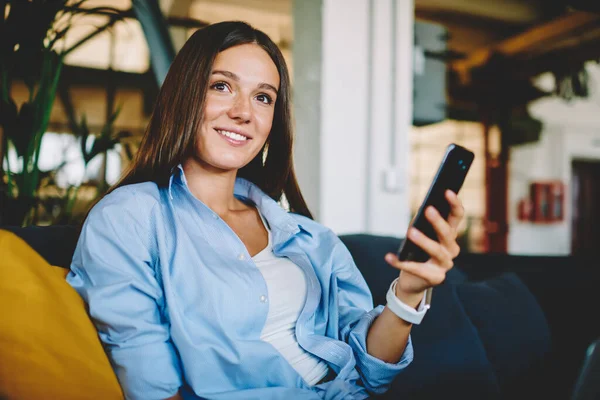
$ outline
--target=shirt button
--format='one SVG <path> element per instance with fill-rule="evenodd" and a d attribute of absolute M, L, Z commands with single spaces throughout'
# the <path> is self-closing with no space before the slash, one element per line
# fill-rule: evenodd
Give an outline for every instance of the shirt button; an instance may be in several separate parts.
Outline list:
<path fill-rule="evenodd" d="M 243 261 L 245 259 L 245 255 L 242 253 L 238 255 L 238 260 Z"/>
<path fill-rule="evenodd" d="M 265 295 L 261 295 L 260 298 L 259 298 L 262 303 L 266 303 L 267 301 L 267 297 Z"/>

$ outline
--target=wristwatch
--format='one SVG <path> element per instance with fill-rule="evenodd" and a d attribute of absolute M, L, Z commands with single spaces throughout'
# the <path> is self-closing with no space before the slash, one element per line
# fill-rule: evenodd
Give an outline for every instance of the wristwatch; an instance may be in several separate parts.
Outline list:
<path fill-rule="evenodd" d="M 432 288 L 427 289 L 419 305 L 416 309 L 407 305 L 398 299 L 395 293 L 396 285 L 399 278 L 396 278 L 391 284 L 386 296 L 387 306 L 392 312 L 405 321 L 415 325 L 420 324 L 429 308 L 431 300 Z"/>

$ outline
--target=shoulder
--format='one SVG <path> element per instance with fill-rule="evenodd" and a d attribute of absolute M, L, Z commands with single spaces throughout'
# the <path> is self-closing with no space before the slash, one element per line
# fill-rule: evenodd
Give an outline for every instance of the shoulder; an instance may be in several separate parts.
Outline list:
<path fill-rule="evenodd" d="M 336 247 L 343 246 L 342 242 L 335 232 L 326 226 L 310 218 L 294 213 L 288 213 L 294 219 L 301 229 L 310 235 L 314 239 L 319 242 L 319 247 L 327 246 Z"/>
<path fill-rule="evenodd" d="M 288 213 L 301 228 L 309 233 L 314 234 L 333 234 L 333 231 L 324 225 L 314 220 L 302 215 L 291 212 Z"/>
<path fill-rule="evenodd" d="M 354 279 L 357 270 L 351 254 L 343 242 L 333 230 L 322 224 L 307 217 L 292 213 L 289 214 L 298 224 L 305 235 L 298 235 L 303 238 L 299 240 L 308 242 L 305 248 L 309 250 L 310 255 L 313 260 L 318 260 L 315 265 L 331 265 L 331 271 L 341 277 L 345 277 L 345 279 Z"/>
<path fill-rule="evenodd" d="M 93 220 L 98 218 L 121 219 L 147 220 L 151 215 L 154 208 L 160 201 L 161 196 L 158 186 L 153 182 L 144 182 L 140 183 L 123 186 L 116 189 L 102 198 L 92 209 L 87 219 Z"/>

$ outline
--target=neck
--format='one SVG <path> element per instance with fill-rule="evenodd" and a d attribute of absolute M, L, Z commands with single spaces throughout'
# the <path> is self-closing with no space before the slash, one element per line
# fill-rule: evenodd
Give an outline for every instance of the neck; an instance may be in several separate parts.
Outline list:
<path fill-rule="evenodd" d="M 234 195 L 234 189 L 237 170 L 227 171 L 216 171 L 202 165 L 196 160 L 192 159 L 188 159 L 183 164 L 183 168 L 188 187 L 192 194 L 220 216 L 225 217 L 232 211 L 237 211 L 243 208 L 243 203 L 236 199 Z"/>

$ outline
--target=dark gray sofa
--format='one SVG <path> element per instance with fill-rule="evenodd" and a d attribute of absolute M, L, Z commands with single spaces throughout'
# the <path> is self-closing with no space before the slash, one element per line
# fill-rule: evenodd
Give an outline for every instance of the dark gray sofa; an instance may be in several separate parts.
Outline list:
<path fill-rule="evenodd" d="M 556 258 L 463 254 L 458 257 L 444 284 L 434 290 L 431 309 L 422 324 L 413 328 L 414 362 L 395 381 L 382 399 L 532 399 L 539 398 L 568 399 L 587 345 L 600 334 L 597 325 L 585 319 L 592 306 L 576 307 L 587 294 L 586 289 L 598 282 L 590 277 L 571 276 L 571 280 L 557 275 L 559 271 L 582 271 L 581 261 L 571 257 Z M 388 286 L 398 273 L 384 262 L 383 255 L 398 248 L 401 240 L 397 238 L 368 235 L 346 235 L 341 238 L 349 249 L 371 289 L 376 304 L 384 304 Z M 53 265 L 68 267 L 78 236 L 77 228 L 64 226 L 32 227 L 23 228 L 4 227 L 20 236 Z M 563 308 L 574 317 L 564 320 Z"/>

